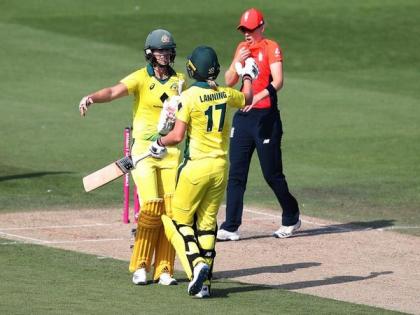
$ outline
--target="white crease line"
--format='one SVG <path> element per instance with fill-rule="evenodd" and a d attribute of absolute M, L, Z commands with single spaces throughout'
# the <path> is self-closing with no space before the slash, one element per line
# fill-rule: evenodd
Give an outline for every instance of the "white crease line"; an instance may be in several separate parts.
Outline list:
<path fill-rule="evenodd" d="M 33 243 L 46 244 L 63 244 L 72 243 L 93 242 L 100 242 L 113 241 L 117 241 L 130 240 L 128 237 L 127 239 L 121 238 L 113 238 L 93 239 L 76 240 L 62 241 L 49 241 L 33 238 L 18 235 L 9 233 L 5 233 L 0 231 L 0 234 L 9 237 L 17 238 L 33 242 Z"/>
<path fill-rule="evenodd" d="M 27 230 L 46 229 L 55 229 L 74 228 L 93 227 L 98 227 L 114 225 L 118 225 L 119 224 L 111 223 L 96 223 L 94 224 L 74 225 L 63 225 L 43 226 L 26 227 L 6 228 L 1 228 L 0 226 L 0 231 L 4 231 L 23 230 Z"/>
<path fill-rule="evenodd" d="M 81 240 L 63 241 L 44 241 L 44 244 L 68 244 L 75 243 L 92 242 L 100 242 L 115 241 L 119 241 L 128 240 L 130 239 L 118 238 L 109 238 L 107 239 L 87 239 Z"/>
<path fill-rule="evenodd" d="M 41 244 L 45 242 L 45 241 L 38 239 L 28 237 L 20 236 L 22 235 L 17 235 L 9 233 L 1 232 L 0 230 L 0 235 L 6 235 L 8 237 L 12 237 L 21 239 L 26 240 L 32 241 L 34 243 L 41 243 Z"/>

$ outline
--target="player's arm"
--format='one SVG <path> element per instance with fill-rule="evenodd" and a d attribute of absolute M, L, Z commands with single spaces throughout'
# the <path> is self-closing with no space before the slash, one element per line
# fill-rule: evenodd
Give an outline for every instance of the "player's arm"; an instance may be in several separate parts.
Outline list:
<path fill-rule="evenodd" d="M 243 79 L 243 84 L 242 93 L 244 94 L 245 100 L 245 106 L 251 105 L 253 102 L 253 95 L 252 84 L 252 80 L 250 76 L 244 76 Z"/>
<path fill-rule="evenodd" d="M 180 143 L 184 138 L 187 127 L 187 123 L 177 118 L 174 128 L 165 136 L 159 138 L 150 145 L 149 150 L 151 157 L 162 159 L 167 153 L 166 146 L 174 145 Z"/>
<path fill-rule="evenodd" d="M 121 97 L 128 95 L 128 89 L 126 85 L 122 83 L 115 84 L 116 85 L 99 90 L 82 98 L 79 105 L 79 111 L 81 116 L 85 116 L 87 111 L 88 107 L 95 103 L 104 103 L 109 102 Z"/>
<path fill-rule="evenodd" d="M 270 65 L 270 70 L 272 78 L 273 79 L 266 88 L 261 91 L 255 95 L 254 100 L 254 104 L 273 93 L 274 94 L 278 92 L 283 86 L 283 71 L 282 62 L 276 62 Z"/>
<path fill-rule="evenodd" d="M 166 136 L 162 137 L 158 140 L 158 143 L 162 146 L 168 146 L 175 145 L 181 142 L 184 138 L 187 127 L 187 125 L 184 121 L 177 119 L 175 123 L 175 125 L 171 132 L 169 132 Z"/>

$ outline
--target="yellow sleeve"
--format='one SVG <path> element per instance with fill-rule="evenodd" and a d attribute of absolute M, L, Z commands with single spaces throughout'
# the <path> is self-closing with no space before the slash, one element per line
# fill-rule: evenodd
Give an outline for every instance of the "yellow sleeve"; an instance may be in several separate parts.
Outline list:
<path fill-rule="evenodd" d="M 185 94 L 183 93 L 181 96 L 181 107 L 176 114 L 176 118 L 188 124 L 188 123 L 190 119 L 190 115 L 191 111 L 188 100 Z"/>
<path fill-rule="evenodd" d="M 139 70 L 137 71 L 132 73 L 124 78 L 120 81 L 122 83 L 127 87 L 129 95 L 130 94 L 131 95 L 136 91 L 140 90 L 142 83 L 143 80 L 141 80 L 141 70 Z"/>
<path fill-rule="evenodd" d="M 227 88 L 228 95 L 227 104 L 229 106 L 237 108 L 243 108 L 245 105 L 245 97 L 243 93 L 235 89 L 231 88 Z"/>

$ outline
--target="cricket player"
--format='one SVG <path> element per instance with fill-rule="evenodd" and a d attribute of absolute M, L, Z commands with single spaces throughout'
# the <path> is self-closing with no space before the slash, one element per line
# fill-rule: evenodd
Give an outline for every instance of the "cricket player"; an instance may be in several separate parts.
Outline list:
<path fill-rule="evenodd" d="M 283 56 L 279 45 L 274 41 L 264 37 L 265 24 L 263 14 L 254 7 L 245 11 L 242 15 L 237 29 L 244 34 L 244 39 L 237 47 L 231 66 L 225 73 L 225 79 L 228 86 L 234 86 L 239 78 L 235 69 L 237 64 L 243 64 L 245 60 L 251 57 L 255 59 L 260 71 L 259 77 L 252 82 L 254 97 L 252 105 L 235 113 L 232 124 L 229 154 L 230 163 L 226 202 L 226 218 L 217 234 L 218 240 L 233 241 L 240 239 L 238 230 L 242 222 L 244 191 L 245 193 L 250 164 L 254 151 L 257 151 L 262 172 L 267 183 L 273 191 L 283 211 L 282 216 L 282 222 L 279 229 L 272 234 L 277 238 L 288 238 L 301 227 L 300 214 L 297 200 L 290 192 L 283 172 L 281 142 L 283 131 L 277 100 L 277 92 L 283 87 Z"/>
<path fill-rule="evenodd" d="M 162 216 L 166 235 L 173 245 L 185 271 L 190 281 L 188 288 L 189 295 L 201 298 L 210 296 L 210 286 L 211 272 L 215 255 L 216 225 L 216 219 L 219 207 L 223 197 L 227 178 L 227 155 L 229 135 L 229 112 L 227 107 L 241 108 L 252 103 L 252 93 L 251 82 L 259 74 L 255 61 L 251 58 L 246 61 L 244 68 L 238 69 L 242 78 L 243 88 L 241 92 L 229 87 L 219 87 L 215 82 L 220 70 L 218 59 L 215 52 L 211 47 L 200 46 L 193 51 L 187 62 L 187 70 L 190 77 L 197 81 L 181 95 L 180 109 L 177 113 L 175 127 L 169 134 L 156 140 L 150 148 L 151 154 L 157 158 L 162 158 L 167 151 L 166 146 L 174 145 L 182 141 L 186 133 L 186 146 L 184 154 L 184 159 L 180 166 L 177 184 L 172 203 L 172 218 L 166 215 Z"/>
<path fill-rule="evenodd" d="M 174 113 L 177 109 L 180 92 L 185 88 L 185 79 L 183 75 L 175 72 L 171 66 L 174 62 L 176 54 L 176 45 L 172 34 L 165 30 L 158 29 L 151 32 L 146 38 L 144 51 L 147 62 L 147 66 L 132 73 L 120 81 L 117 85 L 100 90 L 84 97 L 79 104 L 80 115 L 84 116 L 91 104 L 108 102 L 121 97 L 129 95 L 134 96 L 133 109 L 133 136 L 134 142 L 131 152 L 134 162 L 137 157 L 148 151 L 150 144 L 159 137 L 168 133 L 173 127 L 175 120 Z M 177 283 L 173 276 L 173 270 L 175 251 L 165 236 L 161 218 L 162 213 L 171 218 L 170 205 L 175 187 L 177 168 L 179 161 L 179 149 L 175 146 L 169 146 L 167 159 L 163 160 L 149 158 L 139 161 L 132 173 L 134 181 L 137 185 L 141 207 L 129 269 L 133 274 L 132 280 L 134 284 L 139 285 L 147 284 L 147 272 L 150 271 L 152 258 L 155 257 L 154 262 L 153 279 L 163 285 L 172 285 Z"/>

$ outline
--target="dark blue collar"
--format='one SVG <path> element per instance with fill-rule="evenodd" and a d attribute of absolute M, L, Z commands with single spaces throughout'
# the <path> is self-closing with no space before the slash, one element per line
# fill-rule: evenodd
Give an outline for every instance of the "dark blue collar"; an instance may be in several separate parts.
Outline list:
<path fill-rule="evenodd" d="M 155 76 L 154 70 L 152 65 L 149 62 L 146 67 L 147 71 L 147 72 L 149 75 L 150 76 Z M 164 83 L 169 80 L 170 77 L 177 74 L 176 73 L 170 66 L 169 69 L 169 75 L 168 79 L 162 80 L 155 78 L 162 83 Z"/>

